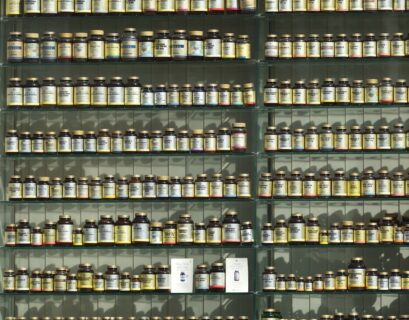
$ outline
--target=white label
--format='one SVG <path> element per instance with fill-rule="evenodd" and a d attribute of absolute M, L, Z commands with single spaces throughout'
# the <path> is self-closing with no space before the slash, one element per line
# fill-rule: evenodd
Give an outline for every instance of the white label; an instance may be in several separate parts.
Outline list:
<path fill-rule="evenodd" d="M 289 241 L 292 242 L 296 241 L 299 242 L 304 242 L 305 240 L 305 223 L 290 223 L 289 226 Z"/>
<path fill-rule="evenodd" d="M 125 94 L 123 85 L 119 87 L 108 87 L 108 105 L 124 105 Z"/>
<path fill-rule="evenodd" d="M 83 242 L 89 244 L 95 244 L 98 242 L 97 233 L 98 228 L 85 228 L 84 226 L 83 231 Z"/>
<path fill-rule="evenodd" d="M 200 290 L 208 290 L 209 288 L 209 274 L 205 273 L 201 274 L 202 273 L 196 273 L 194 277 L 195 279 L 195 289 Z"/>
<path fill-rule="evenodd" d="M 206 58 L 219 58 L 222 56 L 221 47 L 221 40 L 219 39 L 206 39 L 205 42 L 204 54 Z"/>
<path fill-rule="evenodd" d="M 57 224 L 57 242 L 62 243 L 72 243 L 72 239 L 73 225 L 71 224 Z"/>

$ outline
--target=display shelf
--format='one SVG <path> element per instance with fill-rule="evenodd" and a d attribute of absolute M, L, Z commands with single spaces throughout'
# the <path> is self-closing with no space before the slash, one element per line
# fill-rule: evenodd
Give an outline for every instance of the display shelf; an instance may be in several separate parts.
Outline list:
<path fill-rule="evenodd" d="M 39 292 L 35 293 L 29 292 L 0 292 L 0 296 L 4 298 L 21 297 L 33 297 L 40 296 L 44 297 L 61 296 L 114 296 L 112 297 L 121 296 L 176 296 L 222 296 L 240 296 L 253 295 L 253 292 L 238 293 L 214 292 L 203 292 L 181 293 L 159 292 L 139 291 L 141 292 Z"/>
<path fill-rule="evenodd" d="M 232 199 L 227 198 L 209 199 L 211 198 L 202 199 L 198 198 L 190 199 L 168 199 L 170 198 L 162 199 L 157 199 L 129 199 L 119 200 L 121 199 L 113 200 L 88 200 L 71 199 L 47 200 L 20 200 L 14 201 L 6 200 L 0 201 L 0 203 L 11 205 L 32 205 L 55 204 L 105 204 L 144 203 L 251 203 L 255 202 L 255 198 L 244 199 L 240 199 L 236 198 Z"/>
<path fill-rule="evenodd" d="M 176 245 L 134 245 L 118 246 L 114 245 L 104 246 L 100 246 L 96 245 L 92 246 L 23 246 L 0 246 L 0 250 L 3 250 L 11 252 L 24 251 L 56 251 L 61 250 L 65 251 L 74 250 L 78 251 L 95 250 L 177 250 L 181 250 L 200 249 L 204 250 L 211 249 L 219 250 L 254 249 L 270 250 L 281 249 L 299 249 L 303 250 L 314 249 L 327 249 L 352 248 L 356 249 L 383 248 L 409 248 L 409 243 L 395 244 L 329 244 L 325 245 L 321 244 L 262 244 L 254 243 L 252 244 L 232 244 L 212 245 L 208 244 Z"/>
<path fill-rule="evenodd" d="M 305 198 L 307 197 L 301 198 L 296 198 L 287 197 L 283 198 L 277 198 L 271 199 L 259 198 L 255 200 L 259 203 L 268 204 L 280 203 L 291 202 L 347 202 L 376 201 L 408 201 L 409 197 L 337 197 L 323 198 L 317 197 Z"/>
<path fill-rule="evenodd" d="M 331 64 L 340 65 L 344 66 L 345 64 L 354 63 L 354 64 L 365 63 L 375 64 L 382 63 L 398 63 L 408 62 L 408 56 L 402 57 L 384 57 L 362 58 L 301 58 L 288 58 L 290 59 L 280 58 L 268 60 L 260 60 L 260 63 L 269 66 L 273 66 L 277 64 L 306 64 L 304 63 L 313 64 Z"/>
<path fill-rule="evenodd" d="M 281 17 L 292 18 L 290 17 L 299 18 L 307 18 L 305 17 L 317 18 L 334 17 L 341 16 L 347 18 L 351 17 L 368 18 L 380 18 L 385 16 L 400 17 L 406 17 L 409 13 L 406 9 L 406 11 L 322 11 L 300 12 L 271 12 L 262 13 L 261 16 L 267 19 L 272 20 Z"/>
<path fill-rule="evenodd" d="M 268 106 L 260 107 L 260 110 L 267 112 L 272 112 L 285 110 L 298 111 L 305 111 L 321 109 L 326 109 L 330 110 L 335 109 L 354 109 L 358 110 L 373 109 L 379 109 L 384 110 L 394 108 L 409 108 L 409 104 L 353 104 L 339 105 L 333 104 L 335 105 L 286 105 Z"/>
<path fill-rule="evenodd" d="M 224 60 L 145 60 L 123 61 L 94 61 L 96 62 L 88 61 L 80 62 L 76 61 L 66 62 L 24 62 L 16 63 L 6 62 L 0 65 L 3 67 L 7 67 L 7 68 L 20 66 L 27 67 L 40 67 L 42 68 L 46 66 L 48 67 L 53 66 L 109 66 L 128 65 L 128 66 L 144 64 L 152 64 L 175 65 L 191 64 L 200 65 L 257 65 L 259 62 L 259 60 L 253 59 L 226 59 Z"/>
<path fill-rule="evenodd" d="M 163 14 L 159 13 L 150 13 L 146 14 L 142 13 L 134 14 L 130 13 L 118 14 L 106 14 L 68 15 L 49 15 L 27 16 L 23 15 L 15 16 L 9 16 L 3 15 L 0 17 L 0 21 L 9 22 L 20 22 L 22 23 L 32 21 L 40 22 L 59 21 L 64 21 L 68 20 L 78 22 L 80 22 L 84 19 L 89 19 L 99 21 L 102 19 L 115 19 L 119 20 L 128 19 L 137 19 L 139 20 L 144 19 L 148 21 L 160 21 L 164 19 L 169 20 L 194 19 L 194 20 L 209 19 L 220 19 L 220 18 L 229 20 L 232 19 L 255 19 L 264 18 L 268 15 L 256 12 L 252 13 L 232 13 L 224 11 L 225 12 L 199 14 L 183 13 L 167 13 Z"/>
<path fill-rule="evenodd" d="M 321 150 L 313 151 L 285 151 L 269 152 L 271 153 L 265 152 L 261 152 L 257 155 L 261 158 L 269 158 L 286 157 L 290 155 L 293 156 L 300 156 L 323 155 L 346 155 L 344 156 L 351 155 L 381 155 L 379 156 L 386 155 L 402 155 L 409 154 L 409 149 L 404 149 L 402 150 L 335 150 L 325 151 Z"/>
<path fill-rule="evenodd" d="M 288 291 L 261 292 L 254 293 L 258 296 L 268 297 L 280 295 L 292 295 L 296 296 L 298 295 L 307 296 L 312 295 L 310 296 L 324 295 L 328 296 L 331 295 L 349 295 L 356 296 L 377 295 L 409 295 L 409 290 L 394 290 L 396 291 L 390 290 L 386 291 L 378 290 L 365 290 L 359 291 L 347 290 L 345 291 L 314 291 L 310 292 Z"/>
<path fill-rule="evenodd" d="M 145 112 L 149 111 L 160 112 L 169 111 L 176 112 L 187 111 L 192 112 L 197 111 L 201 111 L 205 112 L 210 111 L 216 111 L 218 112 L 223 111 L 246 112 L 257 110 L 262 110 L 262 108 L 257 106 L 231 106 L 221 107 L 217 106 L 195 107 L 156 107 L 139 106 L 135 107 L 64 107 L 55 107 L 25 108 L 17 108 L 5 107 L 0 109 L 4 113 L 12 113 L 31 112 L 35 113 L 64 112 L 93 112 L 101 113 L 100 112 L 106 113 L 119 112 Z"/>
<path fill-rule="evenodd" d="M 409 243 L 395 244 L 388 244 L 384 243 L 374 244 L 340 244 L 325 244 L 327 245 L 321 244 L 263 244 L 256 247 L 259 249 L 268 250 L 272 250 L 280 248 L 281 249 L 299 249 L 306 250 L 311 248 L 314 249 L 325 249 L 352 248 L 356 249 L 379 248 L 409 248 Z"/>
<path fill-rule="evenodd" d="M 55 159 L 62 158 L 66 159 L 87 158 L 99 158 L 97 159 L 112 158 L 118 159 L 125 158 L 140 158 L 138 157 L 147 158 L 153 157 L 155 158 L 160 157 L 164 158 L 171 157 L 204 157 L 208 158 L 213 157 L 223 157 L 244 158 L 253 157 L 258 154 L 254 152 L 237 153 L 221 152 L 158 152 L 150 152 L 142 153 L 144 152 L 122 153 L 85 153 L 60 153 L 50 154 L 46 153 L 12 154 L 4 154 L 0 155 L 0 158 L 13 159 Z"/>
<path fill-rule="evenodd" d="M 13 252 L 18 251 L 46 251 L 51 250 L 56 251 L 61 250 L 65 251 L 70 250 L 114 250 L 165 250 L 198 249 L 216 249 L 220 250 L 237 249 L 250 249 L 260 247 L 256 244 L 225 244 L 221 245 L 199 244 L 194 244 L 190 245 L 134 245 L 118 246 L 114 245 L 98 246 L 57 246 L 59 245 L 52 246 L 17 246 L 13 247 L 7 246 L 0 246 L 0 250 L 4 250 Z"/>

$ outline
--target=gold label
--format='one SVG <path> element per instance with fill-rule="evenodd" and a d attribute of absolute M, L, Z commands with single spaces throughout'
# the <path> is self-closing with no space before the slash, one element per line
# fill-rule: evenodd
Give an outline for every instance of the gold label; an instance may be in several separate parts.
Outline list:
<path fill-rule="evenodd" d="M 20 0 L 6 0 L 6 15 L 18 15 L 21 13 L 20 10 Z"/>
<path fill-rule="evenodd" d="M 79 272 L 77 275 L 77 283 L 78 289 L 92 289 L 93 287 L 93 273 L 89 272 Z"/>
<path fill-rule="evenodd" d="M 131 244 L 131 226 L 129 225 L 118 225 L 120 226 L 115 226 L 115 243 L 118 244 Z"/>
<path fill-rule="evenodd" d="M 306 242 L 319 242 L 320 234 L 320 227 L 318 226 L 307 226 L 306 229 Z"/>
<path fill-rule="evenodd" d="M 336 290 L 347 290 L 347 277 L 345 276 L 337 276 L 335 280 L 335 286 Z"/>
<path fill-rule="evenodd" d="M 360 196 L 361 194 L 361 185 L 359 180 L 351 180 L 353 181 L 348 181 L 348 196 Z"/>
<path fill-rule="evenodd" d="M 354 230 L 354 243 L 365 243 L 366 241 L 366 237 L 365 230 Z"/>
<path fill-rule="evenodd" d="M 155 275 L 153 274 L 141 274 L 141 290 L 155 290 Z"/>
<path fill-rule="evenodd" d="M 274 228 L 274 243 L 286 243 L 288 242 L 287 237 L 287 228 L 285 227 Z"/>

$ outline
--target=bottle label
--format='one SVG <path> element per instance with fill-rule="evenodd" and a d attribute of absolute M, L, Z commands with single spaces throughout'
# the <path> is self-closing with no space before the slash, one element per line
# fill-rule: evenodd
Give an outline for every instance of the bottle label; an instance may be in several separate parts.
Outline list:
<path fill-rule="evenodd" d="M 90 87 L 88 86 L 76 86 L 75 89 L 74 104 L 78 106 L 81 105 L 89 105 L 90 103 Z"/>
<path fill-rule="evenodd" d="M 207 243 L 221 243 L 221 234 L 222 232 L 220 227 L 208 227 L 206 231 L 207 237 L 206 235 Z"/>
<path fill-rule="evenodd" d="M 72 243 L 73 224 L 57 224 L 57 243 Z"/>
<path fill-rule="evenodd" d="M 129 186 L 129 198 L 131 199 L 142 198 L 142 183 L 130 183 Z"/>
<path fill-rule="evenodd" d="M 118 225 L 116 226 L 115 227 L 115 243 L 118 244 L 131 244 L 131 226 L 129 225 Z"/>
<path fill-rule="evenodd" d="M 210 183 L 210 197 L 215 198 L 219 198 L 223 197 L 223 193 L 224 193 L 223 187 L 224 185 L 222 181 L 213 181 L 211 182 Z M 232 185 L 231 188 L 229 190 L 225 190 L 226 193 L 226 191 L 228 192 L 232 189 L 234 188 L 234 190 L 230 193 L 233 193 L 237 195 L 237 188 L 235 188 Z"/>
<path fill-rule="evenodd" d="M 275 134 L 265 134 L 264 137 L 264 147 L 265 151 L 274 151 L 278 150 L 278 136 Z"/>
<path fill-rule="evenodd" d="M 207 58 L 219 58 L 222 56 L 221 47 L 221 40 L 219 39 L 206 39 L 205 41 L 204 56 Z"/>
<path fill-rule="evenodd" d="M 162 244 L 162 231 L 160 230 L 151 230 L 149 237 L 149 243 L 152 244 Z"/>
<path fill-rule="evenodd" d="M 278 0 L 265 0 L 265 11 L 268 12 L 278 12 Z"/>
<path fill-rule="evenodd" d="M 6 94 L 7 96 L 7 106 L 22 106 L 23 104 L 23 88 L 21 87 L 8 87 L 7 90 Z"/>
<path fill-rule="evenodd" d="M 289 226 L 289 242 L 305 242 L 305 223 L 290 223 Z"/>
<path fill-rule="evenodd" d="M 279 46 L 278 41 L 266 41 L 265 44 L 265 49 L 264 53 L 266 58 L 277 58 L 279 54 Z"/>
<path fill-rule="evenodd" d="M 263 290 L 276 290 L 276 274 L 263 274 L 263 278 L 262 283 Z"/>
<path fill-rule="evenodd" d="M 193 242 L 193 224 L 189 223 L 187 224 L 178 224 L 177 227 L 177 242 L 180 243 L 188 243 Z"/>
<path fill-rule="evenodd" d="M 250 243 L 254 242 L 254 238 L 253 231 L 252 229 L 242 229 L 241 232 L 241 239 L 243 243 Z"/>
<path fill-rule="evenodd" d="M 163 230 L 163 244 L 168 244 L 166 245 L 172 244 L 176 244 L 176 229 L 172 228 L 166 228 L 164 229 Z"/>
<path fill-rule="evenodd" d="M 74 103 L 74 89 L 71 85 L 70 87 L 58 87 L 57 92 L 58 104 L 64 106 L 72 106 Z"/>
<path fill-rule="evenodd" d="M 189 40 L 188 43 L 188 55 L 191 57 L 203 57 L 204 55 L 204 44 L 203 40 Z"/>
<path fill-rule="evenodd" d="M 142 1 L 138 0 L 126 0 L 126 11 L 127 13 L 134 12 L 142 12 Z"/>
<path fill-rule="evenodd" d="M 123 40 L 121 44 L 121 57 L 124 59 L 136 59 L 138 56 L 138 43 L 136 39 L 134 40 Z"/>
<path fill-rule="evenodd" d="M 156 276 L 156 289 L 159 290 L 170 290 L 171 286 L 170 285 L 170 274 L 159 274 L 159 272 Z"/>
<path fill-rule="evenodd" d="M 123 0 L 110 0 L 109 3 L 110 4 L 109 8 L 109 12 L 116 13 L 126 12 L 125 11 L 125 1 Z"/>
<path fill-rule="evenodd" d="M 348 287 L 351 288 L 364 288 L 365 286 L 365 269 L 355 268 L 351 269 L 348 269 Z"/>
<path fill-rule="evenodd" d="M 240 224 L 238 223 L 226 223 L 228 224 L 223 224 L 222 233 L 222 235 L 223 243 L 239 243 L 240 241 Z"/>
<path fill-rule="evenodd" d="M 96 87 L 96 86 L 91 88 L 91 104 L 95 106 L 96 105 L 106 105 L 107 103 L 107 87 L 103 86 L 99 87 L 101 86 Z"/>
<path fill-rule="evenodd" d="M 148 242 L 149 240 L 149 224 L 147 223 L 134 223 L 133 226 L 133 237 L 132 241 L 135 242 Z"/>
<path fill-rule="evenodd" d="M 195 283 L 195 289 L 198 290 L 209 290 L 209 279 L 210 281 L 209 274 L 207 273 L 196 273 L 194 277 Z"/>
<path fill-rule="evenodd" d="M 258 193 L 259 197 L 271 197 L 272 195 L 272 182 L 270 181 L 259 181 L 258 189 Z"/>
<path fill-rule="evenodd" d="M 98 242 L 103 243 L 113 243 L 114 241 L 114 225 L 112 224 L 99 224 L 98 227 Z"/>
<path fill-rule="evenodd" d="M 123 86 L 119 86 L 121 87 L 109 87 L 108 90 L 108 105 L 124 105 L 124 95 L 125 95 Z"/>
<path fill-rule="evenodd" d="M 141 277 L 141 289 L 144 290 L 155 290 L 155 275 L 153 274 L 142 274 Z"/>
<path fill-rule="evenodd" d="M 35 199 L 36 197 L 36 183 L 24 183 L 23 186 L 23 198 L 28 199 Z"/>
<path fill-rule="evenodd" d="M 154 96 L 152 92 L 142 92 L 142 100 L 141 104 L 144 106 L 153 106 L 154 104 L 154 100 L 153 96 Z"/>
<path fill-rule="evenodd" d="M 91 13 L 91 1 L 89 0 L 76 0 L 75 3 L 75 12 L 78 13 Z"/>
<path fill-rule="evenodd" d="M 186 58 L 187 56 L 188 51 L 187 44 L 187 40 L 185 39 L 173 39 L 171 45 L 172 57 L 175 58 Z"/>
<path fill-rule="evenodd" d="M 16 275 L 15 280 L 15 290 L 18 291 L 25 291 L 29 290 L 29 282 L 32 282 L 30 281 L 29 280 L 29 276 L 27 275 Z M 31 289 L 37 287 L 39 287 L 32 283 L 31 284 Z M 38 280 L 40 284 L 39 286 L 41 291 L 41 280 L 39 277 Z"/>
<path fill-rule="evenodd" d="M 225 273 L 223 272 L 211 272 L 210 275 L 210 286 L 209 284 L 210 289 L 224 289 L 225 287 Z"/>
<path fill-rule="evenodd" d="M 141 87 L 125 87 L 125 105 L 132 105 L 139 106 L 141 103 Z"/>
<path fill-rule="evenodd" d="M 154 45 L 154 56 L 157 58 L 168 58 L 171 56 L 170 51 L 170 39 L 156 39 Z"/>
<path fill-rule="evenodd" d="M 29 88 L 24 88 L 24 106 L 39 106 L 40 98 L 40 89 L 36 87 L 27 87 Z"/>
<path fill-rule="evenodd" d="M 98 241 L 97 234 L 98 229 L 96 228 L 83 228 L 83 242 L 87 244 L 97 244 Z"/>

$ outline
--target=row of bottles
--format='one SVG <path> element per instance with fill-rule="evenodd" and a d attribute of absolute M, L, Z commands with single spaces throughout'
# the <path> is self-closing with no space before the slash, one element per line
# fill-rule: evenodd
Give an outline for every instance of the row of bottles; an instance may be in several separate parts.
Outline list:
<path fill-rule="evenodd" d="M 109 215 L 101 215 L 99 221 L 92 219 L 86 219 L 82 227 L 76 226 L 69 215 L 61 215 L 56 223 L 48 219 L 41 228 L 39 225 L 31 226 L 29 221 L 25 219 L 20 220 L 17 224 L 8 224 L 5 231 L 5 245 L 13 247 L 28 246 L 92 246 L 137 245 L 203 245 L 207 244 L 214 245 L 245 244 L 250 244 L 254 242 L 254 233 L 251 221 L 240 222 L 236 211 L 230 210 L 225 215 L 222 221 L 215 217 L 210 219 L 207 224 L 200 222 L 195 224 L 189 214 L 181 214 L 177 221 L 171 220 L 162 222 L 157 220 L 150 221 L 146 213 L 138 212 L 131 222 L 129 215 L 119 215 L 116 221 Z"/>
<path fill-rule="evenodd" d="M 28 62 L 32 63 L 45 62 L 92 62 L 113 61 L 158 60 L 184 60 L 189 59 L 198 60 L 205 59 L 210 60 L 251 59 L 251 47 L 248 35 L 240 35 L 236 37 L 234 33 L 226 33 L 222 35 L 218 29 L 210 29 L 205 33 L 199 30 L 190 31 L 182 30 L 176 30 L 172 32 L 168 30 L 144 31 L 137 32 L 135 28 L 126 28 L 121 36 L 119 33 L 109 33 L 105 36 L 104 30 L 95 30 L 74 33 L 67 32 L 59 33 L 58 38 L 53 31 L 45 32 L 41 38 L 39 33 L 32 32 L 23 34 L 17 31 L 10 32 L 7 42 L 7 61 L 14 63 Z"/>
<path fill-rule="evenodd" d="M 92 82 L 86 77 L 80 77 L 74 82 L 71 77 L 62 77 L 58 84 L 53 77 L 44 78 L 41 83 L 38 78 L 27 78 L 23 84 L 21 78 L 10 78 L 7 88 L 7 97 L 6 106 L 11 107 L 28 107 L 32 108 L 41 107 L 116 107 L 122 106 L 131 107 L 182 107 L 219 106 L 223 107 L 230 106 L 252 106 L 256 104 L 256 93 L 253 83 L 237 84 L 223 83 L 219 84 L 213 83 L 205 84 L 200 82 L 194 85 L 190 84 L 171 84 L 167 85 L 163 84 L 154 85 L 150 84 L 141 84 L 138 76 L 130 76 L 126 83 L 120 76 L 115 76 L 108 81 L 103 77 L 95 77 Z"/>
<path fill-rule="evenodd" d="M 173 128 L 167 128 L 163 131 L 155 130 L 151 132 L 143 130 L 137 133 L 135 129 L 117 130 L 111 132 L 107 129 L 100 129 L 97 135 L 94 131 L 75 130 L 71 131 L 64 129 L 58 133 L 52 132 L 45 133 L 38 131 L 32 133 L 25 131 L 19 133 L 15 130 L 8 130 L 5 140 L 5 152 L 9 154 L 20 153 L 114 153 L 179 152 L 244 152 L 247 148 L 247 132 L 245 123 L 234 123 L 232 128 L 223 127 L 216 131 L 198 129 L 177 131 Z"/>
<path fill-rule="evenodd" d="M 70 200 L 81 199 L 98 200 L 154 199 L 183 198 L 187 199 L 196 198 L 208 198 L 212 199 L 223 198 L 241 198 L 245 199 L 251 197 L 250 177 L 245 172 L 237 176 L 227 176 L 217 173 L 210 177 L 206 174 L 198 174 L 196 178 L 192 176 L 186 176 L 182 178 L 178 176 L 156 176 L 152 174 L 142 175 L 133 175 L 129 178 L 125 177 L 116 178 L 112 175 L 107 175 L 103 180 L 99 177 L 88 178 L 69 175 L 64 178 L 52 178 L 45 176 L 37 178 L 30 174 L 23 179 L 16 175 L 12 176 L 8 185 L 8 196 L 10 200 L 54 200 L 59 199 Z"/>
<path fill-rule="evenodd" d="M 398 269 L 392 269 L 390 273 L 383 271 L 379 271 L 374 268 L 367 268 L 362 257 L 354 257 L 346 269 L 341 269 L 336 272 L 328 271 L 323 274 L 317 274 L 313 276 L 304 277 L 293 274 L 277 274 L 273 266 L 267 266 L 262 274 L 262 285 L 263 291 L 296 291 L 300 292 L 323 291 L 336 291 L 373 290 L 388 291 L 409 290 L 409 271 L 402 271 Z"/>
<path fill-rule="evenodd" d="M 323 198 L 334 197 L 338 198 L 353 197 L 407 197 L 409 194 L 409 179 L 405 172 L 401 171 L 396 171 L 392 173 L 385 169 L 381 169 L 376 174 L 372 169 L 368 169 L 361 172 L 353 171 L 347 175 L 344 170 L 337 170 L 333 172 L 326 170 L 321 171 L 318 173 L 307 171 L 303 173 L 297 170 L 292 171 L 290 175 L 285 171 L 279 170 L 274 173 L 261 173 L 258 185 L 258 195 L 260 198 L 301 197 L 312 198 L 319 197 Z"/>
<path fill-rule="evenodd" d="M 24 0 L 6 0 L 6 16 L 37 16 L 41 15 L 48 16 L 53 16 L 57 15 L 61 16 L 78 15 L 82 16 L 97 15 L 116 15 L 120 14 L 131 15 L 147 14 L 145 15 L 158 14 L 221 14 L 254 13 L 256 9 L 256 0 L 223 0 L 219 1 L 201 0 L 186 0 L 182 1 L 168 0 L 161 1 L 157 0 L 117 0 L 113 1 L 103 0 L 89 0 L 83 1 L 67 0 L 63 2 L 56 0 L 46 0 L 46 2 L 39 0 L 34 0 L 30 1 Z"/>

